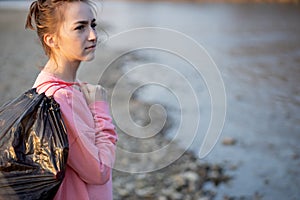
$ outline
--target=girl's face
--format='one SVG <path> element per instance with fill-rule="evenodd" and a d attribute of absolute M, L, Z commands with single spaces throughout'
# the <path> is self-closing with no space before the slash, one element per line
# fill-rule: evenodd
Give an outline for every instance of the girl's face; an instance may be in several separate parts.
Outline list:
<path fill-rule="evenodd" d="M 97 40 L 97 34 L 95 29 L 96 25 L 94 14 L 91 9 L 90 5 L 86 3 L 80 2 L 73 2 L 66 4 L 64 12 L 64 20 L 61 25 L 59 32 L 58 37 L 57 47 L 55 48 L 56 54 L 59 58 L 68 60 L 69 61 L 88 61 L 94 59 L 94 53 L 96 48 Z"/>

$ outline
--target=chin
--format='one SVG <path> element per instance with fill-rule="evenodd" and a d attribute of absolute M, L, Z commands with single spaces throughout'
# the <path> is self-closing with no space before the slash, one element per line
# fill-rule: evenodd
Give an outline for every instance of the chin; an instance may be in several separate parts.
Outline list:
<path fill-rule="evenodd" d="M 83 59 L 83 61 L 92 61 L 95 57 L 95 55 L 91 55 Z"/>

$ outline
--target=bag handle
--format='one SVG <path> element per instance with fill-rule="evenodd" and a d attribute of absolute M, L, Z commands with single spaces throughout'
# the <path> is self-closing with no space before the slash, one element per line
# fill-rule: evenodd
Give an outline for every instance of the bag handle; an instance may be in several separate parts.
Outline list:
<path fill-rule="evenodd" d="M 57 81 L 46 81 L 42 83 L 35 87 L 37 88 L 37 89 L 42 86 L 49 83 L 55 83 L 47 87 L 45 91 L 44 92 L 45 94 L 48 90 L 49 89 L 54 86 L 61 86 L 55 90 L 52 95 L 52 96 L 60 89 L 70 86 L 75 85 L 79 86 L 81 85 L 77 82 L 73 82 Z"/>

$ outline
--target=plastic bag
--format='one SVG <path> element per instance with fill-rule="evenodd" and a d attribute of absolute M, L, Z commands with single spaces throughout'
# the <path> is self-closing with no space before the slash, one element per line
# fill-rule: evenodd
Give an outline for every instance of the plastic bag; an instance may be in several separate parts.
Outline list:
<path fill-rule="evenodd" d="M 53 199 L 62 181 L 64 176 L 68 153 L 68 141 L 65 126 L 61 116 L 59 105 L 52 97 L 47 97 L 44 93 L 38 94 L 35 89 L 30 89 L 22 95 L 0 108 L 0 199 L 10 200 L 21 199 L 26 199 L 30 200 L 39 199 Z"/>

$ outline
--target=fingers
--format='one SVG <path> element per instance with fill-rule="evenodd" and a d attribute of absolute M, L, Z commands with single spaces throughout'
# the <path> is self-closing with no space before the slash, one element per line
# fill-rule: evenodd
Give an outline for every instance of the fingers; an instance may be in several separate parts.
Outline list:
<path fill-rule="evenodd" d="M 97 89 L 99 92 L 100 93 L 99 100 L 103 101 L 107 101 L 107 90 L 100 85 L 98 85 Z"/>
<path fill-rule="evenodd" d="M 85 83 L 81 83 L 80 85 L 82 93 L 83 93 L 85 97 L 88 104 L 97 101 L 106 101 L 107 99 L 107 93 L 105 89 L 102 86 L 98 85 L 94 85 Z"/>
<path fill-rule="evenodd" d="M 87 83 L 80 83 L 80 88 L 82 92 L 82 93 L 87 94 L 89 93 L 89 91 L 87 87 Z"/>

